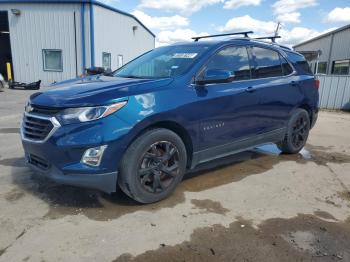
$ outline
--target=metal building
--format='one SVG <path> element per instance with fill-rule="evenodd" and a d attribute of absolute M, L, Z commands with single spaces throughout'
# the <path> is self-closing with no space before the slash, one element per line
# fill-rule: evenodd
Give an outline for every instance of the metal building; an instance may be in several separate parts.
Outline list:
<path fill-rule="evenodd" d="M 296 45 L 294 48 L 297 51 L 306 54 L 307 58 L 307 54 L 317 53 L 320 55 L 310 56 L 309 60 L 311 67 L 314 73 L 318 74 L 341 75 L 350 75 L 350 25 L 348 25 L 333 31 L 327 33 L 312 39 Z"/>
<path fill-rule="evenodd" d="M 320 108 L 350 110 L 350 25 L 348 25 L 299 44 L 294 47 L 295 50 L 303 54 L 309 62 L 313 71 L 317 76 L 320 81 Z"/>
<path fill-rule="evenodd" d="M 0 74 L 6 75 L 5 63 L 10 62 L 13 69 L 14 80 L 20 82 L 33 82 L 39 80 L 45 85 L 58 81 L 73 78 L 83 73 L 86 68 L 97 66 L 115 69 L 143 53 L 154 48 L 155 42 L 155 35 L 134 16 L 94 0 L 0 0 Z"/>

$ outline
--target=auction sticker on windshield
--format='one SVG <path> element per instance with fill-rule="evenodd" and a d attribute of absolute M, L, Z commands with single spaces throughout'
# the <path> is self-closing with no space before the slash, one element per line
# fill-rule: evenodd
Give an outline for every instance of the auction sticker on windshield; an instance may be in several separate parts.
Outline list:
<path fill-rule="evenodd" d="M 180 58 L 191 59 L 195 58 L 198 54 L 199 53 L 176 53 L 171 57 L 174 58 Z"/>

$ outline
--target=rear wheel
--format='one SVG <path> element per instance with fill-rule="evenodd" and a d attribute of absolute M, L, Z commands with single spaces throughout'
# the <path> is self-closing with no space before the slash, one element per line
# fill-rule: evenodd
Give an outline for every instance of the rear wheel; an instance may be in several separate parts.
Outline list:
<path fill-rule="evenodd" d="M 309 115 L 307 111 L 303 109 L 297 109 L 293 114 L 289 121 L 286 135 L 283 141 L 278 144 L 278 146 L 282 153 L 293 154 L 298 153 L 305 145 L 309 134 L 310 128 L 310 119 Z"/>
<path fill-rule="evenodd" d="M 170 130 L 164 129 L 153 129 L 145 133 L 135 140 L 126 151 L 121 164 L 120 173 L 118 182 L 120 187 L 128 196 L 141 203 L 151 203 L 159 201 L 170 195 L 175 189 L 177 185 L 182 179 L 186 169 L 187 156 L 185 146 L 179 136 Z"/>

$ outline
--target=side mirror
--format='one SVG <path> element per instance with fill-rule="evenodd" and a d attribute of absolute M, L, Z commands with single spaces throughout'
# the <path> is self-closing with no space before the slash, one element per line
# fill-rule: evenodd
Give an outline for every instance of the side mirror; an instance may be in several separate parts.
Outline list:
<path fill-rule="evenodd" d="M 217 69 L 210 69 L 206 71 L 205 71 L 203 76 L 199 79 L 196 79 L 196 84 L 201 85 L 216 83 L 228 83 L 233 81 L 235 77 L 230 71 Z"/>

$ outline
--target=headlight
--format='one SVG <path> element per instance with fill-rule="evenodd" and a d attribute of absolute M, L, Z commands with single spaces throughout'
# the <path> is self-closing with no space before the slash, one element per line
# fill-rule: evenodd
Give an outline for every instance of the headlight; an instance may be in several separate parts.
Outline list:
<path fill-rule="evenodd" d="M 67 124 L 92 121 L 103 118 L 108 116 L 114 113 L 120 109 L 127 104 L 127 101 L 122 101 L 124 102 L 119 102 L 111 105 L 105 106 L 90 107 L 76 108 L 69 108 L 62 111 L 57 115 L 58 120 L 63 124 Z"/>

